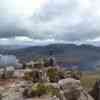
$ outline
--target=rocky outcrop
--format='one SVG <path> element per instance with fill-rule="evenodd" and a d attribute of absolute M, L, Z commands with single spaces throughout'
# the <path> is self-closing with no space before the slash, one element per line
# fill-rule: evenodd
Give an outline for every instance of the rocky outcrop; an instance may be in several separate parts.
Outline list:
<path fill-rule="evenodd" d="M 58 83 L 60 87 L 60 95 L 59 96 L 60 100 L 93 100 L 93 98 L 81 87 L 80 82 L 81 81 L 77 80 L 71 78 L 67 78 L 67 79 L 60 80 Z"/>
<path fill-rule="evenodd" d="M 48 94 L 48 90 L 50 94 L 53 94 L 51 95 L 52 99 L 50 100 L 94 100 L 83 88 L 81 85 L 79 80 L 76 80 L 71 78 L 68 78 L 60 80 L 58 83 L 36 83 L 32 86 L 34 86 L 34 88 L 32 87 L 33 88 L 29 88 L 24 91 L 24 95 L 27 96 L 27 95 L 31 97 L 34 97 L 35 94 L 36 96 L 41 93 L 41 97 L 42 95 L 46 95 L 51 96 Z"/>
<path fill-rule="evenodd" d="M 45 87 L 46 85 L 46 88 L 44 89 L 48 89 L 47 87 L 51 88 L 51 86 L 54 88 L 52 88 L 55 92 L 56 90 L 54 89 L 58 89 L 57 90 L 56 94 L 58 94 L 54 96 L 58 97 L 55 99 L 64 100 L 93 100 L 93 99 L 82 87 L 80 83 L 80 80 L 79 80 L 81 76 L 81 74 L 80 73 L 71 71 L 69 72 L 64 69 L 55 68 L 51 67 L 47 67 L 49 68 L 45 68 L 39 69 L 35 68 L 32 70 L 30 71 L 32 72 L 27 72 L 29 73 L 25 75 L 28 76 L 27 78 L 32 80 L 34 84 L 40 83 L 40 85 L 42 81 L 43 84 L 41 84 Z M 25 91 L 25 93 L 29 93 L 28 96 L 29 94 L 30 96 L 30 92 Z M 28 90 L 28 91 L 32 91 L 32 88 L 31 88 L 29 89 Z M 32 95 L 33 95 L 36 93 L 33 91 Z M 40 89 L 39 92 L 41 92 Z M 48 90 L 44 90 L 47 91 L 48 91 Z M 77 77 L 78 75 L 78 79 Z"/>

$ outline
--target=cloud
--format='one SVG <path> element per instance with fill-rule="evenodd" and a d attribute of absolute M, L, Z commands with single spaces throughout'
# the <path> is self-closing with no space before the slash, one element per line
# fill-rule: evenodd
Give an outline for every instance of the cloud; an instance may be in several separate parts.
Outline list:
<path fill-rule="evenodd" d="M 49 43 L 55 43 L 60 41 L 68 43 L 70 43 L 68 42 L 80 44 L 78 43 L 85 43 L 98 45 L 97 37 L 100 37 L 100 5 L 99 7 L 100 1 L 98 0 L 94 0 L 96 1 L 90 0 L 46 0 L 42 2 L 47 2 L 41 6 L 37 7 L 39 8 L 34 10 L 31 9 L 29 11 L 31 10 L 31 16 L 29 16 L 28 12 L 23 16 L 20 14 L 19 13 L 18 8 L 16 13 L 14 13 L 12 12 L 15 12 L 15 8 L 13 11 L 10 9 L 9 10 L 7 14 L 7 11 L 4 9 L 5 5 L 3 4 L 6 4 L 6 7 L 11 8 L 8 6 L 10 5 L 8 1 L 9 0 L 3 0 L 6 1 L 7 1 L 7 3 L 0 1 L 0 15 L 2 15 L 0 18 L 0 37 L 3 38 L 8 38 L 10 42 L 11 40 L 12 42 L 11 38 L 16 36 L 19 42 L 22 43 L 22 41 L 20 41 L 20 38 L 25 37 L 32 39 L 31 43 L 33 43 L 33 41 L 36 45 L 38 43 L 36 41 L 41 44 L 42 43 L 38 41 L 42 41 L 43 44 Z M 16 39 L 14 38 L 13 41 L 16 41 Z M 30 42 L 28 41 L 24 42 L 26 43 Z M 27 10 L 29 7 L 28 5 L 28 8 L 26 7 Z M 23 10 L 20 12 L 23 13 Z M 52 42 L 50 41 L 51 39 L 52 41 Z"/>
<path fill-rule="evenodd" d="M 17 45 L 23 46 L 21 47 L 26 46 L 31 46 L 29 45 L 33 46 L 37 46 L 38 44 L 38 46 L 51 44 L 58 43 L 65 43 L 65 41 L 60 41 L 62 40 L 58 41 L 53 39 L 45 39 L 41 41 L 40 39 L 33 39 L 28 37 L 20 36 L 16 36 L 18 37 L 8 38 L 4 38 L 0 39 L 1 42 L 0 45 L 6 45 L 4 46 L 9 45 L 15 46 L 14 45 L 16 46 Z"/>

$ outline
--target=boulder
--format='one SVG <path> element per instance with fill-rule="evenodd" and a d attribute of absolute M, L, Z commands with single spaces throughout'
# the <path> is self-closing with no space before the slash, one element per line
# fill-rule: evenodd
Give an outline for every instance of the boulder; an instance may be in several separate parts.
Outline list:
<path fill-rule="evenodd" d="M 60 97 L 59 95 L 60 100 L 92 100 L 94 99 L 90 96 L 89 95 L 87 92 L 86 93 L 82 87 L 81 88 L 80 80 L 76 80 L 71 78 L 67 78 L 67 79 L 60 80 L 58 83 L 60 88 Z"/>
<path fill-rule="evenodd" d="M 67 79 L 63 79 L 58 82 L 58 83 L 62 90 L 64 90 L 72 88 L 72 87 L 77 88 L 81 88 L 80 81 L 81 80 L 77 80 L 70 78 L 65 78 Z"/>

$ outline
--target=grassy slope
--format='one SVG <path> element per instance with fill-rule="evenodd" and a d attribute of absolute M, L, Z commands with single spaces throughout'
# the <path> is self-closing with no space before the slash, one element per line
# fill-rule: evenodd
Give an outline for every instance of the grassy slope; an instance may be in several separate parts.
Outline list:
<path fill-rule="evenodd" d="M 81 79 L 81 83 L 83 87 L 87 89 L 91 89 L 94 85 L 96 81 L 96 80 L 100 79 L 100 73 L 98 72 L 94 72 L 96 73 L 83 73 L 83 75 Z"/>

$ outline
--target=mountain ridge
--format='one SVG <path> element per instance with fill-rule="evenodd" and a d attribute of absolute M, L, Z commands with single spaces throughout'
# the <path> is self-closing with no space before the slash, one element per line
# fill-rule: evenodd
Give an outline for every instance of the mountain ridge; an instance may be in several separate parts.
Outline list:
<path fill-rule="evenodd" d="M 96 67 L 96 66 L 100 64 L 100 47 L 98 47 L 90 45 L 86 45 L 82 44 L 83 45 L 67 44 L 49 44 L 51 45 L 41 46 L 33 46 L 22 48 L 11 50 L 9 50 L 5 49 L 7 50 L 2 49 L 4 48 L 0 49 L 0 54 L 5 54 L 18 56 L 16 57 L 22 60 L 24 59 L 26 61 L 32 60 L 34 57 L 41 56 L 49 56 L 52 52 L 53 57 L 54 55 L 57 60 L 60 58 L 63 62 L 63 60 L 74 59 L 78 59 L 80 60 L 79 67 L 80 65 L 82 69 L 92 69 Z"/>

